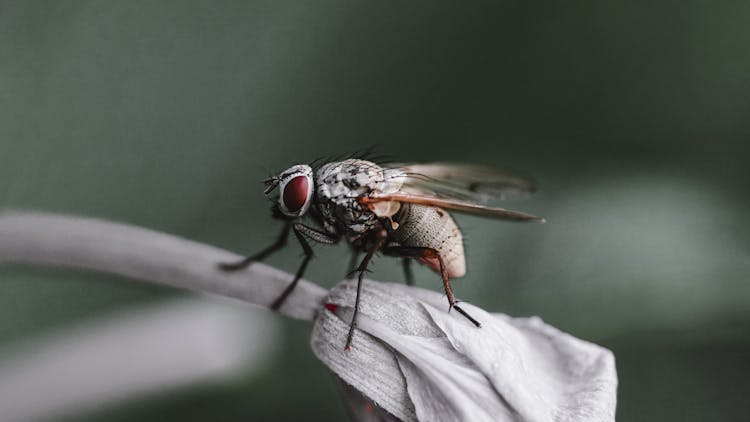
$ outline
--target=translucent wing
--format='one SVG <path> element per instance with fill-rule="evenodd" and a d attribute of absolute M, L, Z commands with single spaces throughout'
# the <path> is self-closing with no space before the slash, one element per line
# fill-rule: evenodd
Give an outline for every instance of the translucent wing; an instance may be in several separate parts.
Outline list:
<path fill-rule="evenodd" d="M 528 196 L 536 190 L 535 184 L 529 179 L 506 172 L 501 172 L 488 167 L 462 164 L 437 163 L 427 164 L 402 164 L 390 166 L 384 173 L 385 177 L 384 184 L 378 189 L 359 200 L 364 204 L 369 204 L 378 215 L 390 215 L 396 208 L 390 206 L 400 202 L 432 206 L 488 217 L 517 221 L 544 222 L 542 218 L 522 212 L 487 206 L 483 204 L 492 199 L 504 199 Z"/>
<path fill-rule="evenodd" d="M 362 204 L 394 203 L 395 202 L 410 203 L 438 207 L 487 217 L 524 222 L 544 222 L 544 219 L 527 213 L 500 208 L 490 207 L 483 205 L 466 201 L 433 197 L 406 193 L 394 193 L 390 194 L 376 193 L 372 193 L 359 199 Z"/>
<path fill-rule="evenodd" d="M 484 203 L 494 199 L 515 199 L 529 196 L 536 191 L 536 185 L 533 180 L 513 173 L 484 166 L 450 163 L 428 163 L 424 164 L 399 164 L 394 167 L 404 173 L 402 190 L 413 194 Z"/>

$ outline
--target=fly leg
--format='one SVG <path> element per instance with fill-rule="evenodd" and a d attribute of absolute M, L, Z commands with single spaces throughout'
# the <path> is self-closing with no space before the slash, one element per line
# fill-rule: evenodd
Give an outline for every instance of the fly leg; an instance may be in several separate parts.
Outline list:
<path fill-rule="evenodd" d="M 350 325 L 346 343 L 345 350 L 350 350 L 354 332 L 357 325 L 357 318 L 359 310 L 361 291 L 363 280 L 363 276 L 366 271 L 369 264 L 376 251 L 382 247 L 387 237 L 387 232 L 384 230 L 379 230 L 375 235 L 374 241 L 369 247 L 365 256 L 355 271 L 359 272 L 358 279 L 357 288 L 354 311 Z"/>
<path fill-rule="evenodd" d="M 414 286 L 414 278 L 412 269 L 411 264 L 412 261 L 408 258 L 402 258 L 402 263 L 406 284 L 409 286 Z"/>
<path fill-rule="evenodd" d="M 298 269 L 292 282 L 272 304 L 270 308 L 277 311 L 296 286 L 299 280 L 303 275 L 306 268 L 310 260 L 313 256 L 313 251 L 307 239 L 324 244 L 333 244 L 338 242 L 339 238 L 327 233 L 299 223 L 294 223 L 292 226 L 295 236 L 298 240 L 303 250 L 304 256 L 302 263 Z"/>
<path fill-rule="evenodd" d="M 466 318 L 476 326 L 481 327 L 480 323 L 466 312 L 457 304 L 453 294 L 446 268 L 442 257 L 436 249 L 425 247 L 394 246 L 383 248 L 382 251 L 384 255 L 406 258 L 417 258 L 438 259 L 440 271 L 442 277 L 444 289 L 449 302 L 449 309 L 456 309 L 460 314 Z"/>
<path fill-rule="evenodd" d="M 356 273 L 356 269 L 357 261 L 359 257 L 359 252 L 356 250 L 352 248 L 349 263 L 347 269 L 347 279 L 352 279 L 355 273 Z"/>
<path fill-rule="evenodd" d="M 261 251 L 236 262 L 226 263 L 218 263 L 219 268 L 225 271 L 234 271 L 242 269 L 257 261 L 261 261 L 273 253 L 285 246 L 290 231 L 292 227 L 292 223 L 287 221 L 284 225 L 282 230 L 275 242 Z"/>

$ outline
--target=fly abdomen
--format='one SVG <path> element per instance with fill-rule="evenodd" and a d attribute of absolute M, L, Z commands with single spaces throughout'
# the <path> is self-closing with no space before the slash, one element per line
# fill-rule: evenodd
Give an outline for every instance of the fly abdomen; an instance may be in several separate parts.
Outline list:
<path fill-rule="evenodd" d="M 466 271 L 462 235 L 455 222 L 448 212 L 440 208 L 403 203 L 401 209 L 393 218 L 398 224 L 398 229 L 391 231 L 391 238 L 403 246 L 416 247 L 425 247 L 434 249 L 442 256 L 449 278 L 462 277 Z M 423 263 L 436 271 L 440 271 L 439 262 L 435 259 L 420 259 Z"/>

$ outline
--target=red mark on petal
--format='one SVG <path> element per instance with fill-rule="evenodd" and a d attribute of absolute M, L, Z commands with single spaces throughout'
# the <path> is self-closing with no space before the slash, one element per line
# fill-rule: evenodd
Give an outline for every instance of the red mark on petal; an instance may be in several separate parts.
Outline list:
<path fill-rule="evenodd" d="M 325 309 L 326 309 L 332 313 L 334 313 L 335 314 L 339 306 L 333 303 L 325 303 L 324 305 Z"/>

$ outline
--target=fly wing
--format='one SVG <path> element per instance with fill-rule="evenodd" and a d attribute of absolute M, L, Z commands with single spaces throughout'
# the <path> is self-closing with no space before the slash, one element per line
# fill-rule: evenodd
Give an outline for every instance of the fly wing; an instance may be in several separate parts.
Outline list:
<path fill-rule="evenodd" d="M 403 175 L 401 191 L 417 195 L 434 196 L 439 198 L 484 203 L 494 199 L 515 199 L 529 196 L 536 191 L 536 185 L 534 181 L 526 177 L 506 171 L 501 171 L 490 167 L 474 165 L 451 163 L 425 163 L 423 164 L 399 164 L 395 166 Z"/>
<path fill-rule="evenodd" d="M 528 178 L 482 166 L 462 164 L 442 163 L 428 163 L 426 164 L 404 164 L 392 165 L 385 169 L 383 185 L 360 200 L 363 204 L 367 204 L 380 216 L 393 214 L 392 210 L 397 210 L 400 202 L 433 206 L 487 217 L 517 221 L 544 222 L 542 218 L 527 213 L 484 205 L 488 200 L 516 198 L 527 196 L 536 190 L 536 184 Z"/>
<path fill-rule="evenodd" d="M 386 194 L 373 192 L 370 195 L 360 198 L 360 203 L 372 206 L 382 203 L 396 203 L 394 202 L 408 203 L 438 207 L 481 216 L 500 219 L 524 222 L 544 222 L 544 219 L 527 213 L 500 208 L 490 207 L 480 204 L 461 200 L 440 198 L 422 195 L 406 193 L 398 193 Z"/>

